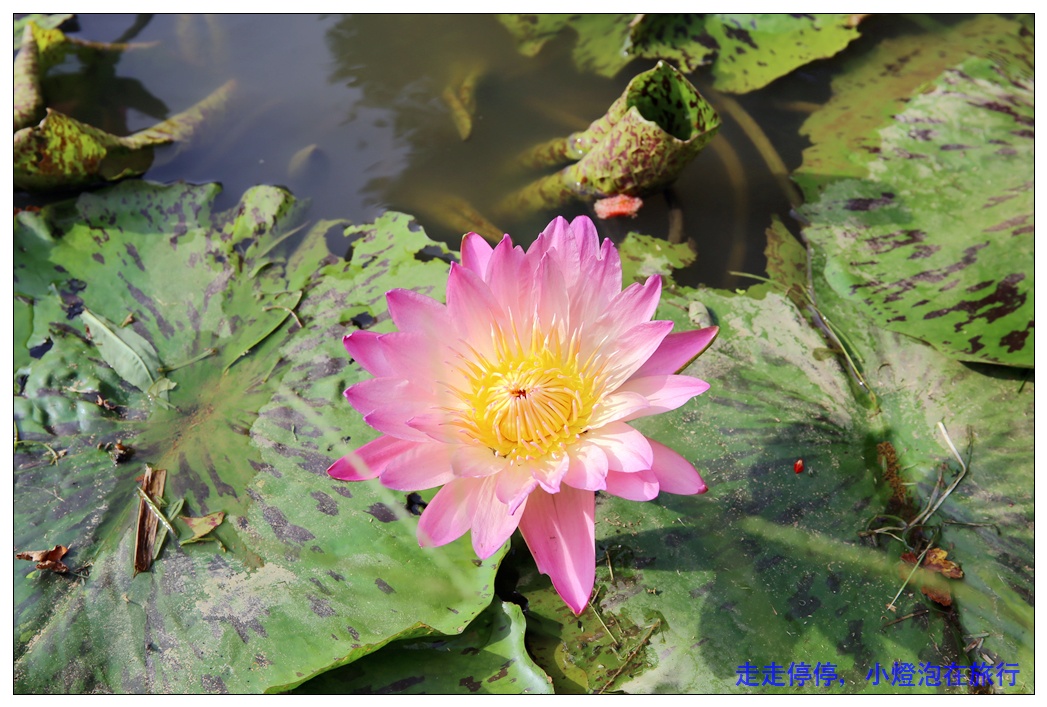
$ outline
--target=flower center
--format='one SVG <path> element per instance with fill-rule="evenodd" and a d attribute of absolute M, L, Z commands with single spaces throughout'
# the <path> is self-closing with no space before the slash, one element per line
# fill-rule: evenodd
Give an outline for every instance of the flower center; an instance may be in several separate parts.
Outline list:
<path fill-rule="evenodd" d="M 463 368 L 468 380 L 466 390 L 455 391 L 465 405 L 456 411 L 455 423 L 477 442 L 489 448 L 497 455 L 516 461 L 529 460 L 558 455 L 584 432 L 603 387 L 599 367 L 578 361 L 577 335 L 564 347 L 557 332 L 541 337 L 534 331 L 530 341 L 522 344 L 518 339 L 511 340 L 500 332 L 495 333 L 495 355 L 490 360 L 474 352 Z"/>

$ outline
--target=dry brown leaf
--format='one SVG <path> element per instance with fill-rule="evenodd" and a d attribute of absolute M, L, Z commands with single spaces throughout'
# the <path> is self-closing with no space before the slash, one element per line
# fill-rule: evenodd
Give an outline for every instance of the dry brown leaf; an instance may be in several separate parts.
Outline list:
<path fill-rule="evenodd" d="M 136 532 L 134 556 L 134 574 L 150 570 L 153 557 L 153 548 L 159 520 L 144 499 L 140 499 Z M 162 499 L 166 478 L 166 470 L 154 468 L 146 464 L 146 472 L 141 478 L 141 490 L 152 499 Z"/>
<path fill-rule="evenodd" d="M 947 555 L 947 551 L 937 548 L 931 548 L 925 553 L 918 576 L 917 581 L 923 594 L 940 605 L 948 607 L 952 605 L 952 596 L 948 584 L 943 577 L 954 579 L 959 579 L 963 577 L 963 572 L 956 563 L 945 559 Z M 902 554 L 901 559 L 907 565 L 902 568 L 903 576 L 907 576 L 911 570 L 908 566 L 916 565 L 917 559 L 915 553 L 907 552 Z"/>
<path fill-rule="evenodd" d="M 16 554 L 16 558 L 37 563 L 36 568 L 43 570 L 48 570 L 61 573 L 65 573 L 70 570 L 61 560 L 68 550 L 67 546 L 57 545 L 50 550 L 21 552 Z"/>

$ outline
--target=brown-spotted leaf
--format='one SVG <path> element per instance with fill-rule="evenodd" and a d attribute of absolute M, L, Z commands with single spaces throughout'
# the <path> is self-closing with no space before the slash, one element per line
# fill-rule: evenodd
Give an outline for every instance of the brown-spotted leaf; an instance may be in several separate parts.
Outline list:
<path fill-rule="evenodd" d="M 201 517 L 196 517 L 178 516 L 189 528 L 192 533 L 192 537 L 181 541 L 181 545 L 213 539 L 206 536 L 223 522 L 226 514 L 222 511 L 218 511 Z"/>

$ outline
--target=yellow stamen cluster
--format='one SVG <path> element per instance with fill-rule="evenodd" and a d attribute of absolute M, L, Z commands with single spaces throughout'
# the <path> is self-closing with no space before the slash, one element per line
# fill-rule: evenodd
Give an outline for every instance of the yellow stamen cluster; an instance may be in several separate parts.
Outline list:
<path fill-rule="evenodd" d="M 464 390 L 453 391 L 465 405 L 455 410 L 455 423 L 477 442 L 491 449 L 493 453 L 515 462 L 558 456 L 586 430 L 595 405 L 604 391 L 605 376 L 596 356 L 590 356 L 585 362 L 579 361 L 579 336 L 577 331 L 564 343 L 560 327 L 554 326 L 542 333 L 535 324 L 528 339 L 521 340 L 513 326 L 510 336 L 497 327 L 492 330 L 494 354 L 488 358 L 473 350 L 463 358 L 462 368 L 468 382 Z"/>

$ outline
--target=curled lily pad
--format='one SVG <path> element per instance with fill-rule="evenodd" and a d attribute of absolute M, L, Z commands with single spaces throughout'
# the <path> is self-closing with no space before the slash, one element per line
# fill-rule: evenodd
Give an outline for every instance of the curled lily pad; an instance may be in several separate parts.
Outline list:
<path fill-rule="evenodd" d="M 49 109 L 45 118 L 38 125 L 21 129 L 14 134 L 15 186 L 22 189 L 41 190 L 81 187 L 143 174 L 153 164 L 153 147 L 174 142 L 186 142 L 216 114 L 223 111 L 235 87 L 231 80 L 195 106 L 155 126 L 125 137 L 116 136 Z"/>
<path fill-rule="evenodd" d="M 720 118 L 714 109 L 678 71 L 663 61 L 654 68 L 634 77 L 623 93 L 611 106 L 605 115 L 592 123 L 587 130 L 537 147 L 522 160 L 534 166 L 536 154 L 544 155 L 552 162 L 576 161 L 555 174 L 542 178 L 507 198 L 500 208 L 508 212 L 553 208 L 579 198 L 603 197 L 617 194 L 642 195 L 671 183 L 715 135 L 720 125 Z"/>
<path fill-rule="evenodd" d="M 43 29 L 31 22 L 24 27 L 22 47 L 15 59 L 14 133 L 14 184 L 16 188 L 37 191 L 80 188 L 143 174 L 152 164 L 154 147 L 174 142 L 185 145 L 196 133 L 223 112 L 235 87 L 235 81 L 227 82 L 198 104 L 150 128 L 125 136 L 115 135 L 45 107 L 49 97 L 42 96 L 40 78 L 71 48 L 87 47 L 118 51 L 129 45 L 99 45 L 69 38 L 58 29 Z"/>

